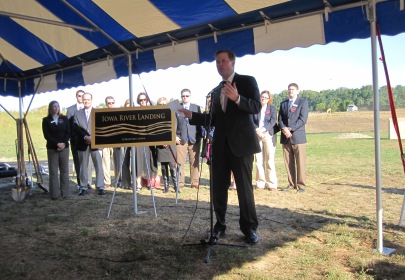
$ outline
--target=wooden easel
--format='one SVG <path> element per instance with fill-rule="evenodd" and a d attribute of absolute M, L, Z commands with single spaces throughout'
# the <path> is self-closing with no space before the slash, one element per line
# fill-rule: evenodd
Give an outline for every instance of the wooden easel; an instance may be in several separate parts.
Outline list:
<path fill-rule="evenodd" d="M 44 184 L 37 156 L 27 122 L 25 117 L 22 119 L 16 119 L 17 131 L 17 138 L 16 142 L 17 154 L 17 159 L 18 169 L 16 186 L 12 188 L 12 196 L 15 201 L 21 201 L 25 199 L 26 194 L 30 191 L 31 185 L 27 183 L 27 174 L 25 166 L 24 149 L 24 137 L 23 132 L 25 127 L 26 138 L 28 146 L 28 154 L 30 159 L 32 158 L 34 169 L 37 179 L 37 185 L 45 192 L 49 192 L 49 190 Z"/>

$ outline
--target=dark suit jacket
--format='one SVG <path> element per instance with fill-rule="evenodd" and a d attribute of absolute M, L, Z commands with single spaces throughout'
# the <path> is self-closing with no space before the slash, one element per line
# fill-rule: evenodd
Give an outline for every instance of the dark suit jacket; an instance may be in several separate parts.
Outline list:
<path fill-rule="evenodd" d="M 266 108 L 264 122 L 264 127 L 266 130 L 270 135 L 274 135 L 275 133 L 274 127 L 275 127 L 277 120 L 277 111 L 276 107 L 271 105 L 267 105 Z M 260 119 L 261 115 L 261 112 L 258 112 L 260 113 L 254 115 L 254 121 L 257 129 L 259 126 Z"/>
<path fill-rule="evenodd" d="M 184 145 L 187 141 L 187 132 L 188 134 L 190 143 L 194 144 L 200 141 L 202 137 L 202 126 L 200 125 L 191 125 L 187 123 L 184 117 L 180 117 L 177 113 L 176 115 L 177 121 L 177 125 L 176 134 L 181 140 L 181 144 Z M 200 113 L 201 111 L 200 106 L 190 103 L 189 111 L 196 112 Z M 183 107 L 183 103 L 181 103 L 182 108 Z"/>
<path fill-rule="evenodd" d="M 85 109 L 80 109 L 82 110 L 77 111 L 74 116 L 74 123 L 73 125 L 75 133 L 77 137 L 77 144 L 76 146 L 78 151 L 84 151 L 87 149 L 88 145 L 84 140 L 84 136 L 89 136 L 91 132 L 91 116 L 89 117 L 89 121 L 87 122 L 86 116 Z"/>
<path fill-rule="evenodd" d="M 73 124 L 74 122 L 74 116 L 77 111 L 77 104 L 75 104 L 67 108 L 67 113 L 66 115 L 69 120 L 71 135 L 71 137 L 70 142 L 72 146 L 76 147 L 77 141 L 77 137 L 75 133 Z"/>
<path fill-rule="evenodd" d="M 278 124 L 281 130 L 285 127 L 291 127 L 292 139 L 287 139 L 282 132 L 281 134 L 280 143 L 285 145 L 289 140 L 293 144 L 303 144 L 307 142 L 306 137 L 305 125 L 307 121 L 309 110 L 308 102 L 298 96 L 290 110 L 288 108 L 289 103 L 289 99 L 284 100 L 280 104 L 278 120 Z"/>
<path fill-rule="evenodd" d="M 212 149 L 214 158 L 216 154 L 222 154 L 225 150 L 225 146 L 228 142 L 229 147 L 233 154 L 237 157 L 252 155 L 261 151 L 258 139 L 255 132 L 255 126 L 253 118 L 253 114 L 259 113 L 261 108 L 260 95 L 256 81 L 253 77 L 249 76 L 235 74 L 232 84 L 235 83 L 240 97 L 240 102 L 239 106 L 234 102 L 228 99 L 226 111 L 224 114 L 220 104 L 220 95 L 219 90 L 212 95 L 212 126 L 215 126 Z M 210 114 L 193 113 L 190 123 L 206 126 L 209 124 Z"/>
<path fill-rule="evenodd" d="M 70 146 L 68 142 L 70 138 L 70 127 L 69 122 L 67 117 L 60 115 L 58 120 L 58 124 L 55 124 L 54 119 L 48 116 L 43 119 L 42 123 L 42 127 L 44 138 L 47 140 L 46 145 L 46 149 L 57 149 L 57 143 L 64 143 L 66 147 Z"/>

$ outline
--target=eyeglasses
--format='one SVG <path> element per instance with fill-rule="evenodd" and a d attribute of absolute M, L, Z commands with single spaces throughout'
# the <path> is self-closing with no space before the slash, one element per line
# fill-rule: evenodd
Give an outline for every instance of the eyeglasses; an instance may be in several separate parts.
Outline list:
<path fill-rule="evenodd" d="M 183 98 L 187 98 L 191 96 L 189 95 L 182 95 L 181 97 Z"/>
<path fill-rule="evenodd" d="M 111 105 L 115 104 L 115 102 L 107 102 L 107 105 Z"/>
<path fill-rule="evenodd" d="M 146 99 L 139 99 L 139 102 L 146 101 Z"/>

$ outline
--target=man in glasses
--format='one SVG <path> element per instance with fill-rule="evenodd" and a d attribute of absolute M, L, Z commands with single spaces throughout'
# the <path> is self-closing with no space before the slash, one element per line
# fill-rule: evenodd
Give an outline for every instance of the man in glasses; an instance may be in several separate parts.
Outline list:
<path fill-rule="evenodd" d="M 177 121 L 176 138 L 177 158 L 178 162 L 181 166 L 179 184 L 179 188 L 183 187 L 185 183 L 184 165 L 186 162 L 187 153 L 189 157 L 190 170 L 191 187 L 198 188 L 199 176 L 199 161 L 201 144 L 202 134 L 202 126 L 198 125 L 190 125 L 189 120 L 176 114 Z M 201 112 L 200 106 L 191 103 L 191 92 L 188 88 L 181 91 L 181 104 L 183 108 L 193 112 Z"/>
<path fill-rule="evenodd" d="M 121 161 L 123 154 L 123 148 L 113 148 L 109 147 L 102 150 L 102 164 L 104 175 L 104 187 L 107 188 L 111 186 L 111 157 L 113 157 L 114 171 L 114 179 L 117 180 L 117 177 L 121 168 Z M 117 107 L 115 105 L 115 99 L 111 96 L 107 96 L 105 99 L 105 103 L 108 109 Z M 121 185 L 121 175 L 117 185 L 119 188 Z"/>

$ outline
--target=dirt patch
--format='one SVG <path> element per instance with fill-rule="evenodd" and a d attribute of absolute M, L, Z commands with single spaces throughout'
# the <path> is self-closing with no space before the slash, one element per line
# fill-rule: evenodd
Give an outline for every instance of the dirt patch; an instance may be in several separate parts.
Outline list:
<path fill-rule="evenodd" d="M 364 138 L 373 138 L 373 137 L 368 135 L 357 133 L 345 133 L 340 135 L 336 138 L 340 139 L 344 139 L 359 138 L 359 139 Z"/>
<path fill-rule="evenodd" d="M 374 131 L 374 113 L 371 111 L 359 112 L 346 112 L 324 113 L 310 113 L 308 119 L 306 129 L 308 133 L 342 132 L 354 133 Z M 380 129 L 383 131 L 388 131 L 389 118 L 391 118 L 391 113 L 388 111 L 381 111 L 379 116 L 380 122 Z M 405 116 L 405 109 L 399 109 L 397 112 L 398 117 Z"/>

